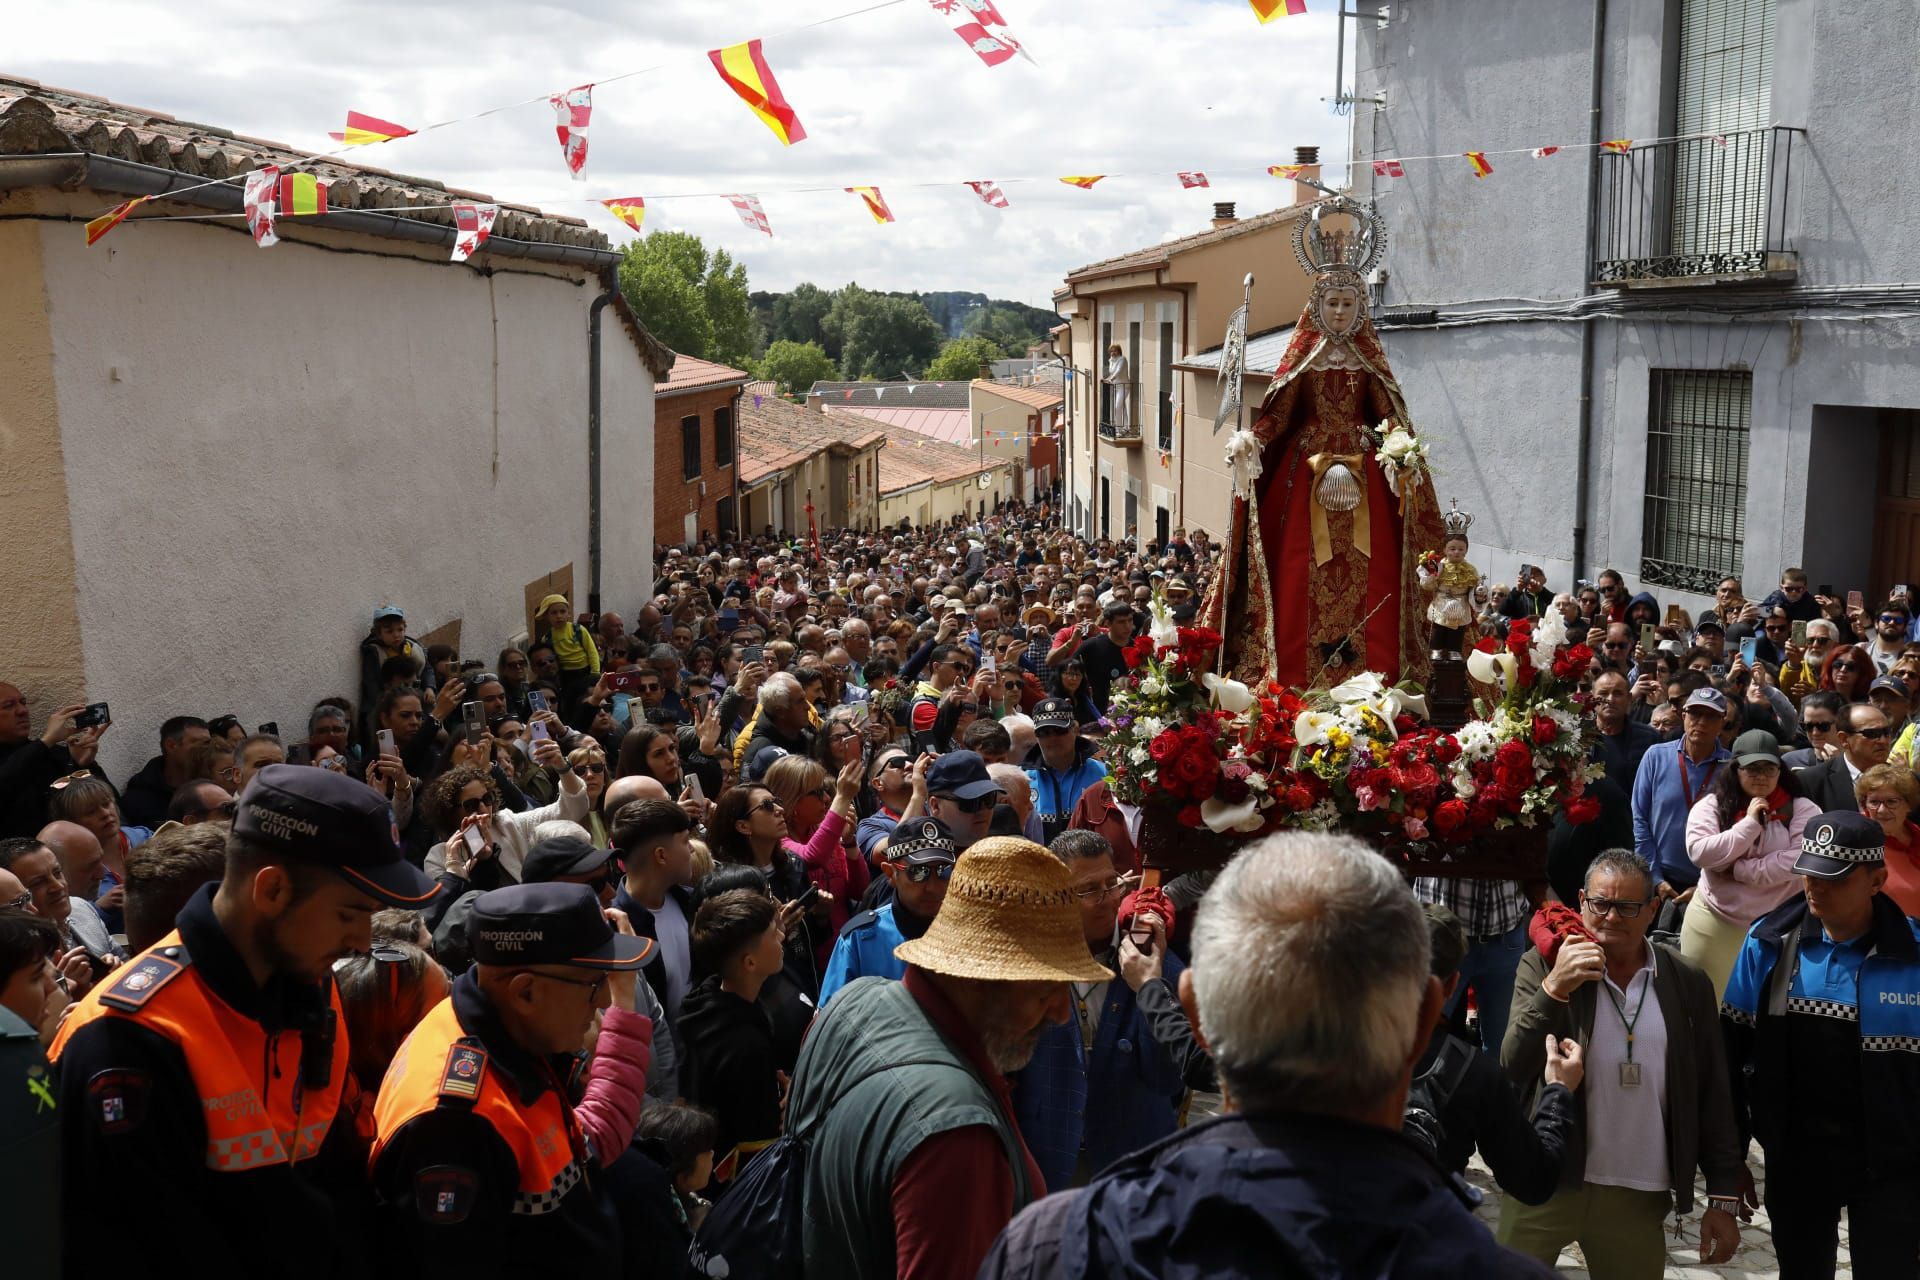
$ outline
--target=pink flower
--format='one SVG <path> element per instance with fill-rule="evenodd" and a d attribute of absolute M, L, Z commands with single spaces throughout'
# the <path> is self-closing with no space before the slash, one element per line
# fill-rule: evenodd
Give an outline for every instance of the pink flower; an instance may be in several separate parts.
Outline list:
<path fill-rule="evenodd" d="M 1424 820 L 1413 817 L 1409 817 L 1404 820 L 1403 827 L 1407 837 L 1413 840 L 1421 840 L 1427 838 L 1428 834 L 1427 824 Z"/>
<path fill-rule="evenodd" d="M 1364 785 L 1355 789 L 1354 794 L 1359 810 L 1363 812 L 1369 812 L 1379 809 L 1385 804 L 1386 798 L 1379 790 L 1373 787 Z"/>

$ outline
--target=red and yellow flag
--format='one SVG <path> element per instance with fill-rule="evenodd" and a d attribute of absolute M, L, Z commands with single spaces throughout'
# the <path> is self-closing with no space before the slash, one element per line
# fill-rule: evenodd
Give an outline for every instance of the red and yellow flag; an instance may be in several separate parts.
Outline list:
<path fill-rule="evenodd" d="M 637 232 L 641 231 L 645 213 L 645 200 L 639 196 L 604 200 L 600 202 L 607 210 L 624 223 Z"/>
<path fill-rule="evenodd" d="M 278 183 L 277 216 L 310 216 L 323 215 L 328 212 L 328 184 L 307 173 L 294 173 L 280 176 Z"/>
<path fill-rule="evenodd" d="M 349 109 L 344 132 L 329 132 L 330 137 L 348 146 L 372 145 L 412 135 L 415 131 L 400 125 Z"/>
<path fill-rule="evenodd" d="M 807 135 L 796 114 L 785 98 L 763 55 L 761 40 L 752 40 L 709 52 L 709 57 L 722 79 L 755 113 L 786 146 L 805 139 Z"/>
<path fill-rule="evenodd" d="M 125 202 L 86 223 L 86 244 L 91 246 L 113 229 L 129 215 L 135 207 L 152 197 L 142 196 Z"/>
<path fill-rule="evenodd" d="M 1599 147 L 1603 151 L 1618 154 L 1627 152 L 1632 146 L 1633 139 L 1628 138 L 1619 138 L 1602 142 Z"/>
<path fill-rule="evenodd" d="M 1085 189 L 1090 189 L 1106 175 L 1076 175 L 1074 176 L 1063 176 L 1059 179 L 1064 183 Z"/>
<path fill-rule="evenodd" d="M 1270 176 L 1284 180 L 1297 179 L 1307 166 L 1301 164 L 1270 165 L 1267 170 Z"/>
<path fill-rule="evenodd" d="M 1462 154 L 1468 159 L 1476 178 L 1483 178 L 1490 175 L 1493 170 L 1483 151 L 1470 151 Z"/>
<path fill-rule="evenodd" d="M 1307 11 L 1306 0 L 1250 0 L 1251 5 L 1263 25 L 1281 17 L 1304 15 Z"/>
<path fill-rule="evenodd" d="M 858 186 L 846 188 L 847 192 L 861 197 L 871 215 L 876 223 L 889 223 L 896 220 L 878 188 L 874 186 Z"/>

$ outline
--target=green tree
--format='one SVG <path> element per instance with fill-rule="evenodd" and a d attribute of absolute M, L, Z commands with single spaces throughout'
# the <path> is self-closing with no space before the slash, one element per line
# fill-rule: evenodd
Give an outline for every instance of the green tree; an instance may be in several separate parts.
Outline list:
<path fill-rule="evenodd" d="M 657 231 L 627 244 L 618 272 L 623 295 L 651 332 L 675 351 L 699 358 L 738 364 L 752 355 L 753 329 L 745 269 L 721 249 L 710 254 L 698 236 L 678 231 Z"/>
<path fill-rule="evenodd" d="M 824 322 L 833 302 L 833 295 L 813 284 L 803 282 L 788 293 L 774 299 L 769 336 L 772 341 L 821 344 L 831 356 L 835 350 L 824 343 Z"/>
<path fill-rule="evenodd" d="M 1012 356 L 1022 356 L 1030 344 L 1044 337 L 1044 331 L 1037 333 L 1029 318 L 1010 307 L 997 303 L 992 303 L 976 311 L 969 317 L 964 331 L 967 335 L 988 338 Z"/>
<path fill-rule="evenodd" d="M 770 345 L 764 358 L 758 364 L 757 370 L 759 377 L 776 382 L 782 391 L 789 394 L 804 394 L 816 381 L 837 379 L 838 367 L 818 343 L 777 340 Z"/>
<path fill-rule="evenodd" d="M 838 335 L 842 345 L 841 368 L 847 379 L 888 379 L 914 374 L 935 357 L 945 336 L 922 303 L 914 299 L 871 294 L 851 284 L 836 300 L 831 316 L 838 315 Z"/>
<path fill-rule="evenodd" d="M 1005 358 L 1003 349 L 991 340 L 979 336 L 949 340 L 941 349 L 937 357 L 927 366 L 924 376 L 929 381 L 968 381 L 980 376 L 981 365 Z"/>

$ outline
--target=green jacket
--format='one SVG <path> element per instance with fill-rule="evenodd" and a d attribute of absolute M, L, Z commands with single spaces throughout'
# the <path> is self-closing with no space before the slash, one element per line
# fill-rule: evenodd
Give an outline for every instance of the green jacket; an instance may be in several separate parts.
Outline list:
<path fill-rule="evenodd" d="M 798 1059 L 786 1119 L 788 1131 L 805 1136 L 809 1145 L 803 1209 L 804 1248 L 809 1274 L 853 1280 L 894 1276 L 896 1270 L 891 1188 L 898 1170 L 921 1142 L 949 1130 L 984 1124 L 1000 1137 L 1013 1172 L 1016 1213 L 1033 1199 L 1020 1140 L 1011 1120 L 964 1058 L 932 1024 L 903 983 L 879 978 L 860 978 L 843 988 L 814 1022 Z"/>
<path fill-rule="evenodd" d="M 6 1008 L 0 1006 L 0 1239 L 5 1239 L 9 1273 L 21 1276 L 59 1276 L 61 1269 L 61 1132 L 50 1068 L 34 1028 Z"/>

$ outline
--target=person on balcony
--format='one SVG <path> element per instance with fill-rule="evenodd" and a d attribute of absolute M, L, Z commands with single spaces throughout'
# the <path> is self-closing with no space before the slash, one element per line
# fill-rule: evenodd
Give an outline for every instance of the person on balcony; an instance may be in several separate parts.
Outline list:
<path fill-rule="evenodd" d="M 1105 424 L 1117 428 L 1131 427 L 1131 407 L 1130 366 L 1122 349 L 1117 343 L 1109 346 L 1105 372 L 1108 400 L 1108 415 Z"/>

